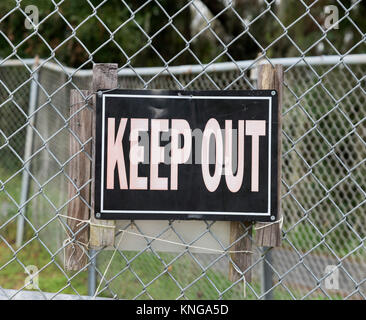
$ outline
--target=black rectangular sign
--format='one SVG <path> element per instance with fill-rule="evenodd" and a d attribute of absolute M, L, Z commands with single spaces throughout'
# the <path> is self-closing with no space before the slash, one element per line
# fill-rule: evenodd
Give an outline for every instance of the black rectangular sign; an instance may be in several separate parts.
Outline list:
<path fill-rule="evenodd" d="M 97 93 L 95 176 L 95 212 L 98 219 L 185 219 L 273 221 L 277 218 L 278 204 L 278 114 L 277 92 L 256 90 L 246 91 L 216 91 L 107 90 Z"/>

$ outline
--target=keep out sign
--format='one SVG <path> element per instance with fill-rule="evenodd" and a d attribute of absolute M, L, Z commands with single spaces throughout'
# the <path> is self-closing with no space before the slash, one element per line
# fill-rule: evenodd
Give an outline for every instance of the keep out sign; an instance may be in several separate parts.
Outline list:
<path fill-rule="evenodd" d="M 114 90 L 98 92 L 97 97 L 95 173 L 95 212 L 97 218 L 106 219 L 196 219 L 219 220 L 248 220 L 271 221 L 276 219 L 278 208 L 278 110 L 276 91 L 159 91 Z"/>

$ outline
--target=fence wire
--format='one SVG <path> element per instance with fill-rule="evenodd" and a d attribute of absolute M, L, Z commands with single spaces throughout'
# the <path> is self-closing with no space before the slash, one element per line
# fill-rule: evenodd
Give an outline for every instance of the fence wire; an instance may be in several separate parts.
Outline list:
<path fill-rule="evenodd" d="M 136 8 L 123 0 L 119 3 L 131 13 L 114 31 L 99 15 L 106 1 L 84 1 L 93 11 L 76 27 L 63 16 L 62 2 L 51 1 L 55 8 L 46 16 L 59 15 L 72 31 L 69 37 L 79 41 L 77 31 L 87 20 L 96 19 L 110 37 L 96 48 L 83 47 L 89 57 L 76 68 L 67 67 L 58 60 L 57 51 L 61 45 L 48 44 L 37 27 L 19 43 L 13 42 L 1 28 L 0 33 L 12 50 L 0 63 L 0 296 L 13 299 L 22 294 L 37 276 L 40 283 L 32 288 L 44 299 L 55 299 L 63 294 L 71 294 L 81 299 L 89 294 L 87 269 L 96 258 L 96 273 L 99 289 L 96 296 L 124 299 L 262 299 L 270 292 L 274 299 L 365 299 L 366 291 L 366 187 L 366 97 L 365 92 L 366 56 L 350 54 L 365 42 L 365 34 L 352 19 L 352 10 L 357 10 L 360 1 L 351 1 L 347 8 L 340 0 L 335 4 L 345 12 L 339 21 L 346 20 L 354 26 L 354 33 L 362 36 L 345 52 L 338 51 L 324 28 L 312 14 L 311 9 L 316 2 L 299 1 L 304 11 L 289 25 L 283 24 L 274 9 L 275 1 L 263 1 L 263 10 L 248 20 L 236 9 L 236 2 L 222 1 L 224 11 L 214 14 L 205 10 L 201 1 L 183 1 L 177 12 L 169 12 L 164 1 L 146 1 Z M 112 43 L 118 47 L 125 60 L 119 64 L 118 88 L 130 89 L 233 90 L 256 88 L 256 66 L 260 63 L 284 63 L 284 86 L 282 148 L 282 211 L 283 217 L 282 248 L 253 248 L 252 264 L 249 268 L 253 274 L 252 282 L 246 284 L 245 297 L 242 278 L 233 282 L 228 277 L 229 264 L 233 262 L 227 251 L 232 247 L 222 244 L 216 221 L 197 221 L 194 240 L 187 242 L 178 221 L 167 221 L 153 235 L 137 221 L 128 221 L 119 225 L 121 230 L 132 227 L 137 234 L 159 238 L 174 234 L 176 241 L 189 246 L 164 252 L 155 249 L 156 240 L 142 236 L 143 249 L 135 251 L 117 249 L 107 273 L 103 276 L 114 250 L 105 248 L 88 252 L 88 265 L 82 271 L 72 272 L 64 270 L 64 254 L 67 224 L 62 215 L 67 215 L 69 178 L 68 167 L 72 156 L 69 152 L 70 89 L 90 89 L 92 72 L 84 67 L 97 62 L 93 57 L 104 45 Z M 169 18 L 165 27 L 173 28 L 185 46 L 171 59 L 164 58 L 154 46 L 154 37 L 141 26 L 136 16 L 144 6 L 152 2 Z M 224 41 L 214 27 L 215 21 L 229 10 L 245 27 L 240 35 L 247 35 L 257 46 L 259 55 L 248 62 L 232 58 L 229 49 L 235 41 Z M 336 53 L 330 57 L 309 57 L 308 50 L 299 47 L 287 31 L 303 17 L 310 18 L 321 31 L 322 36 L 310 45 L 315 46 L 325 42 Z M 204 64 L 190 46 L 203 32 L 209 32 L 223 48 L 223 52 Z M 144 46 L 131 53 L 122 47 L 113 36 L 128 23 L 133 23 L 146 39 Z M 255 39 L 255 21 L 267 14 L 280 25 L 282 32 L 264 46 Z M 33 35 L 49 46 L 50 54 L 35 65 L 36 59 L 25 59 L 17 52 Z M 187 40 L 174 24 L 175 18 L 186 8 L 195 12 L 199 32 Z M 159 68 L 134 68 L 133 59 L 147 47 L 161 60 Z M 268 52 L 284 37 L 297 51 L 296 57 L 289 59 L 273 59 Z M 224 253 L 201 253 L 190 248 L 204 239 L 216 242 Z M 27 15 L 18 0 L 11 9 L 0 17 L 0 24 L 14 14 Z M 181 54 L 190 54 L 197 64 L 189 66 L 174 66 L 175 59 Z M 330 266 L 335 266 L 339 283 L 337 288 L 326 286 Z M 16 242 L 18 221 L 24 221 L 24 233 L 19 247 Z M 270 271 L 272 283 L 266 292 L 262 285 L 265 269 Z M 29 188 L 24 189 L 24 174 L 29 181 Z M 123 232 L 119 230 L 116 234 L 116 245 Z M 36 97 L 32 108 L 32 85 Z M 37 269 L 33 274 L 28 265 L 35 265 Z M 27 143 L 31 145 L 29 155 L 26 150 Z M 223 56 L 227 62 L 217 63 Z M 45 17 L 38 26 L 47 21 Z M 82 199 L 89 204 L 91 199 Z"/>

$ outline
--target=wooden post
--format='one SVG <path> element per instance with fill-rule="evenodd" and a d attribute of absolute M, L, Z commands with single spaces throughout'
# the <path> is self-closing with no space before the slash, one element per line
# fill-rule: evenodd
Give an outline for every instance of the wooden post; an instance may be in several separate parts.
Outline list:
<path fill-rule="evenodd" d="M 93 178 L 91 194 L 92 211 L 91 214 L 90 239 L 90 248 L 96 249 L 107 246 L 114 246 L 115 234 L 115 222 L 112 220 L 103 220 L 95 219 L 94 209 L 94 183 L 95 149 L 95 143 L 93 143 L 93 157 L 92 174 Z M 93 68 L 93 80 L 92 89 L 94 93 L 101 89 L 112 89 L 117 88 L 118 82 L 117 72 L 118 66 L 117 64 L 109 64 L 95 64 Z M 94 97 L 93 110 L 94 108 L 93 117 L 93 142 L 95 142 L 95 133 L 96 135 L 95 120 L 96 101 Z M 101 226 L 95 226 L 97 225 L 103 225 Z"/>
<path fill-rule="evenodd" d="M 87 155 L 88 153 L 90 157 L 92 151 L 91 142 L 85 144 L 92 135 L 92 112 L 84 106 L 87 103 L 78 90 L 71 90 L 70 97 L 70 101 L 71 105 L 70 112 L 71 117 L 69 126 L 71 130 L 84 146 L 81 146 L 78 140 L 70 133 L 70 156 L 76 156 L 70 161 L 69 168 L 69 175 L 76 187 L 71 183 L 68 184 L 68 195 L 69 199 L 73 198 L 79 191 L 79 196 L 74 199 L 69 203 L 67 214 L 70 217 L 82 220 L 89 220 L 89 209 L 86 203 L 88 203 L 90 198 L 90 188 L 91 168 L 91 162 Z M 87 250 L 87 244 L 89 240 L 89 227 L 87 223 L 80 223 L 80 221 L 72 219 L 67 219 L 67 223 L 72 232 L 68 234 L 69 238 L 65 248 L 65 270 L 79 270 L 87 266 L 88 258 L 85 253 Z M 83 90 L 82 93 L 86 98 L 90 93 L 86 90 Z"/>
<path fill-rule="evenodd" d="M 241 237 L 247 232 L 247 234 L 233 245 L 230 250 L 233 251 L 251 251 L 252 247 L 252 238 L 251 240 L 252 232 L 252 222 L 245 222 L 231 221 L 230 226 L 230 243 L 234 242 Z M 252 260 L 252 253 L 248 252 L 249 253 L 232 253 L 231 258 L 237 267 L 239 267 L 241 272 L 243 272 L 251 266 Z M 230 263 L 229 274 L 229 280 L 233 282 L 241 278 L 242 275 Z M 247 282 L 251 282 L 251 270 L 244 273 L 245 281 Z"/>
<path fill-rule="evenodd" d="M 279 126 L 278 147 L 278 174 L 281 178 L 281 137 L 282 133 L 281 128 L 282 101 L 283 95 L 283 69 L 282 65 L 277 65 L 273 68 L 271 64 L 263 64 L 258 67 L 258 78 L 257 83 L 258 89 L 268 90 L 273 89 L 277 90 L 278 94 L 278 117 L 279 121 L 278 126 Z M 256 242 L 258 247 L 275 247 L 281 245 L 281 223 L 279 222 L 282 216 L 281 213 L 281 179 L 278 180 L 278 213 L 277 220 L 278 222 L 267 226 L 267 223 L 258 223 L 257 226 L 261 228 L 256 231 Z"/>

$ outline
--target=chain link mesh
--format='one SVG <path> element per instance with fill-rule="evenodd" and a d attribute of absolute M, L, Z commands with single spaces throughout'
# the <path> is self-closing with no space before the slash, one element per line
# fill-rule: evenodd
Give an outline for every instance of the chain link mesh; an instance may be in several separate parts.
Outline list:
<path fill-rule="evenodd" d="M 99 5 L 86 0 L 93 12 L 82 22 L 95 18 L 111 37 L 96 48 L 83 47 L 89 58 L 76 69 L 67 68 L 58 60 L 56 52 L 59 46 L 49 46 L 51 56 L 39 62 L 39 66 L 32 70 L 33 61 L 28 61 L 17 54 L 22 43 L 13 43 L 1 29 L 0 35 L 6 39 L 13 52 L 0 61 L 0 294 L 13 299 L 27 287 L 24 279 L 29 273 L 27 266 L 31 264 L 37 265 L 40 282 L 37 290 L 45 300 L 66 293 L 81 297 L 87 295 L 87 275 L 85 271 L 92 261 L 90 254 L 97 259 L 96 273 L 100 281 L 114 250 L 89 251 L 89 265 L 80 272 L 64 271 L 64 253 L 67 223 L 60 215 L 67 215 L 68 195 L 69 140 L 72 133 L 68 125 L 70 116 L 70 89 L 90 89 L 91 73 L 81 68 L 96 62 L 93 57 L 105 44 L 112 43 L 118 47 L 125 60 L 119 70 L 118 87 L 128 89 L 233 90 L 255 88 L 255 66 L 261 62 L 275 63 L 267 51 L 282 38 L 286 38 L 297 51 L 298 57 L 285 65 L 284 84 L 282 151 L 282 212 L 284 217 L 281 248 L 255 248 L 250 269 L 253 273 L 253 281 L 246 285 L 246 299 L 262 299 L 266 293 L 261 288 L 263 264 L 267 264 L 273 273 L 273 285 L 271 291 L 275 299 L 366 299 L 366 256 L 365 249 L 366 227 L 366 120 L 366 101 L 365 88 L 366 60 L 363 55 L 351 55 L 352 51 L 365 41 L 365 34 L 353 21 L 350 15 L 360 1 L 355 1 L 347 8 L 338 0 L 337 5 L 345 11 L 342 18 L 354 25 L 354 34 L 362 37 L 346 53 L 338 51 L 311 12 L 312 5 L 300 0 L 305 11 L 298 18 L 311 18 L 322 29 L 322 37 L 313 42 L 312 47 L 322 43 L 334 48 L 336 55 L 318 62 L 308 62 L 308 50 L 299 47 L 286 33 L 292 24 L 285 26 L 272 10 L 275 1 L 264 1 L 264 10 L 250 21 L 245 20 L 235 9 L 235 2 L 225 1 L 224 11 L 215 15 L 204 15 L 200 1 L 186 1 L 176 13 L 167 12 L 162 2 L 153 2 L 168 18 L 167 26 L 174 29 L 185 45 L 176 56 L 166 60 L 154 46 L 154 36 L 145 31 L 136 20 L 136 16 L 150 0 L 135 8 L 121 0 L 121 4 L 132 13 L 114 32 L 98 15 L 106 1 L 101 1 Z M 154 248 L 154 240 L 142 238 L 144 249 L 137 251 L 126 251 L 118 249 L 97 296 L 127 299 L 243 299 L 243 280 L 231 282 L 228 276 L 229 264 L 233 262 L 228 253 L 216 254 L 204 254 L 186 247 L 170 252 L 160 252 Z M 243 33 L 257 44 L 259 55 L 255 60 L 242 62 L 234 59 L 228 51 L 233 41 L 225 42 L 215 31 L 213 25 L 218 17 L 230 9 L 245 26 Z M 162 238 L 168 233 L 174 235 L 177 242 L 192 246 L 207 238 L 217 243 L 224 251 L 231 248 L 223 245 L 213 221 L 194 222 L 197 228 L 194 241 L 187 243 L 177 220 L 163 223 L 153 237 Z M 189 46 L 204 32 L 209 32 L 225 49 L 207 64 L 202 63 Z M 134 53 L 128 52 L 112 37 L 127 23 L 135 23 L 138 31 L 146 37 L 146 44 Z M 268 15 L 282 27 L 282 33 L 265 46 L 257 41 L 252 31 L 256 20 Z M 187 40 L 174 25 L 174 18 L 187 8 L 192 8 L 200 18 L 200 32 Z M 133 66 L 133 58 L 147 48 L 160 58 L 163 67 L 138 69 Z M 325 288 L 326 269 L 331 264 L 339 269 L 339 290 Z M 69 36 L 82 43 L 76 32 L 80 26 L 74 28 L 61 13 L 62 2 L 51 1 L 55 8 L 49 15 L 59 15 L 73 32 Z M 193 56 L 197 64 L 193 66 L 172 67 L 175 57 L 187 53 Z M 24 218 L 25 226 L 23 241 L 19 248 L 15 245 L 16 227 L 20 217 Z M 151 235 L 136 220 L 123 223 L 121 228 L 126 229 L 132 225 L 134 231 L 142 235 Z M 36 84 L 37 92 L 35 110 L 29 115 L 31 82 Z M 23 203 L 21 198 L 22 178 L 25 171 L 29 179 L 30 186 Z M 18 0 L 13 8 L 0 18 L 0 23 L 16 12 L 26 15 Z M 26 135 L 32 135 L 33 141 L 30 155 L 26 158 Z M 36 28 L 23 42 L 34 36 L 49 45 Z M 232 64 L 226 68 L 216 63 L 223 57 Z M 116 244 L 123 233 L 119 230 L 116 234 Z M 265 253 L 269 249 L 272 259 L 267 259 Z M 84 152 L 84 146 L 80 145 L 80 152 Z"/>

